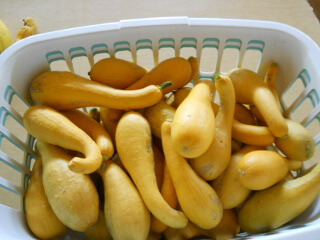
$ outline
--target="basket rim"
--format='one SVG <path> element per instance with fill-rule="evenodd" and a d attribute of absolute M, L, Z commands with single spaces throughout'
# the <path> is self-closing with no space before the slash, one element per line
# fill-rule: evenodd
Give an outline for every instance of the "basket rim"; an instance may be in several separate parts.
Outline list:
<path fill-rule="evenodd" d="M 175 17 L 164 17 L 142 18 L 126 19 L 115 22 L 110 22 L 76 27 L 58 30 L 37 34 L 21 40 L 8 47 L 4 52 L 0 54 L 0 66 L 15 52 L 30 45 L 32 45 L 38 42 L 63 38 L 78 35 L 102 32 L 112 30 L 119 30 L 129 28 L 134 28 L 152 26 L 161 26 L 184 25 L 189 27 L 196 26 L 209 26 L 232 27 L 255 28 L 269 30 L 280 31 L 295 37 L 299 39 L 314 50 L 315 49 L 319 50 L 319 58 L 320 56 L 320 49 L 316 42 L 309 36 L 307 34 L 296 28 L 287 24 L 274 21 L 261 20 L 243 19 L 212 18 L 191 18 L 183 16 L 179 16 Z"/>

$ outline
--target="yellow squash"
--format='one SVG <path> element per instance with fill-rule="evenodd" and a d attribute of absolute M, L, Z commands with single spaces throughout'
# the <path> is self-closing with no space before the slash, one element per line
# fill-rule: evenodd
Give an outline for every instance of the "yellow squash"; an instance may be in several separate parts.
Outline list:
<path fill-rule="evenodd" d="M 277 63 L 273 63 L 268 66 L 267 71 L 265 76 L 264 81 L 267 85 L 273 94 L 276 100 L 278 108 L 282 113 L 282 109 L 280 101 L 276 88 L 276 84 L 277 76 L 279 71 L 279 67 Z"/>
<path fill-rule="evenodd" d="M 229 72 L 228 75 L 232 81 L 235 89 L 236 97 L 236 101 L 243 104 L 251 104 L 255 105 L 263 117 L 274 136 L 279 137 L 284 137 L 288 131 L 288 127 L 283 116 L 281 111 L 279 110 L 277 102 L 273 94 L 264 81 L 256 72 L 246 69 L 240 68 L 236 68 Z"/>
<path fill-rule="evenodd" d="M 197 82 L 189 94 L 179 106 L 176 110 L 172 123 L 172 143 L 177 152 L 182 156 L 186 158 L 195 158 L 206 152 L 214 138 L 215 128 L 215 116 L 212 107 L 212 101 L 211 94 L 214 89 L 214 82 L 207 80 L 202 80 Z"/>
<path fill-rule="evenodd" d="M 269 231 L 278 228 L 292 220 L 308 208 L 318 195 L 320 191 L 320 187 L 319 183 L 320 179 L 320 163 L 318 163 L 311 171 L 304 175 L 291 180 L 281 182 L 267 189 L 256 192 L 242 207 L 239 212 L 238 217 L 241 229 L 250 233 L 259 233 Z"/>
<path fill-rule="evenodd" d="M 73 109 L 75 110 L 70 110 L 62 111 L 63 116 L 64 115 L 77 126 L 89 135 L 96 143 L 99 147 L 101 151 L 101 153 L 104 159 L 107 159 L 112 157 L 114 153 L 114 148 L 112 140 L 110 135 L 102 125 L 93 119 L 87 114 L 79 110 Z"/>
<path fill-rule="evenodd" d="M 209 229 L 218 225 L 222 217 L 222 213 L 223 211 L 221 202 L 213 188 L 205 180 L 198 176 L 185 159 L 175 151 L 171 137 L 172 123 L 167 121 L 165 121 L 162 126 L 162 143 L 166 161 L 178 199 L 179 204 L 183 212 L 187 215 L 188 219 L 199 227 L 205 229 Z"/>
<path fill-rule="evenodd" d="M 18 31 L 16 35 L 16 39 L 15 40 L 16 42 L 27 37 L 31 36 L 36 34 L 38 29 L 37 24 L 37 23 L 34 18 L 30 17 L 25 17 L 27 18 L 23 19 L 24 25 Z"/>
<path fill-rule="evenodd" d="M 161 189 L 163 183 L 164 173 L 164 163 L 165 165 L 164 155 L 162 151 L 158 146 L 158 145 L 153 142 L 152 145 L 152 147 L 154 155 L 154 168 L 156 176 L 157 184 L 158 188 Z"/>
<path fill-rule="evenodd" d="M 165 232 L 166 239 L 178 240 L 200 239 L 206 238 L 205 234 L 201 231 L 203 229 L 201 229 L 191 222 L 189 222 L 187 226 L 185 228 L 181 229 L 180 228 L 178 232 L 176 232 L 173 230 L 169 229 L 169 230 Z M 169 235 L 170 233 L 170 237 Z"/>
<path fill-rule="evenodd" d="M 301 124 L 295 121 L 289 119 L 285 119 L 289 129 L 287 136 L 284 138 L 275 138 L 275 144 L 280 150 L 280 151 L 290 159 L 294 160 L 305 161 L 309 159 L 314 155 L 315 147 L 315 142 L 311 133 L 308 129 Z"/>
<path fill-rule="evenodd" d="M 112 240 L 112 238 L 106 226 L 105 218 L 104 215 L 104 211 L 101 209 L 99 209 L 99 216 L 98 220 L 94 225 L 90 227 L 85 231 L 84 232 L 85 236 L 90 240 Z"/>
<path fill-rule="evenodd" d="M 30 89 L 31 98 L 36 102 L 34 103 L 47 105 L 53 107 L 58 110 L 66 110 L 84 107 L 106 107 L 120 109 L 137 109 L 150 106 L 156 103 L 162 99 L 163 95 L 162 89 L 170 84 L 165 83 L 164 85 L 158 86 L 153 85 L 145 87 L 146 88 L 131 91 L 112 88 L 101 83 L 95 82 L 70 72 L 48 71 L 37 76 L 32 82 Z"/>
<path fill-rule="evenodd" d="M 166 81 L 171 81 L 172 85 L 167 87 L 163 89 L 163 93 L 166 94 L 174 90 L 182 87 L 189 83 L 192 79 L 196 77 L 199 70 L 197 58 L 191 57 L 187 60 L 181 57 L 173 57 L 163 61 L 157 65 L 150 71 L 137 81 L 130 85 L 126 90 L 132 90 L 145 88 L 146 86 L 163 84 Z M 115 108 L 110 110 L 110 118 L 113 120 L 119 120 L 124 111 L 119 110 L 122 108 Z"/>
<path fill-rule="evenodd" d="M 61 148 L 38 140 L 36 146 L 43 160 L 43 176 L 42 174 L 43 185 L 49 202 L 54 212 L 62 223 L 73 230 L 82 232 L 86 230 L 97 222 L 99 215 L 99 197 L 95 186 L 89 175 L 72 172 L 68 167 L 68 163 L 72 157 Z"/>
<path fill-rule="evenodd" d="M 9 30 L 3 21 L 0 18 L 0 54 L 7 48 L 12 44 L 12 39 L 11 34 Z"/>
<path fill-rule="evenodd" d="M 138 191 L 127 174 L 116 164 L 111 161 L 107 161 L 103 170 L 99 171 L 103 179 L 105 200 L 104 205 L 104 214 L 107 228 L 112 237 L 113 240 L 145 240 L 148 235 L 150 227 L 150 214 Z"/>
<path fill-rule="evenodd" d="M 232 138 L 231 133 L 234 114 L 235 108 L 235 95 L 233 86 L 231 80 L 226 76 L 217 76 L 215 79 L 215 86 L 219 94 L 220 101 L 219 110 L 216 116 L 215 121 L 215 131 L 213 140 L 210 145 L 208 149 L 204 153 L 197 157 L 191 160 L 191 164 L 194 170 L 203 178 L 208 181 L 212 180 L 216 178 L 224 171 L 228 164 L 230 158 L 231 152 L 231 140 Z"/>
<path fill-rule="evenodd" d="M 129 90 L 140 89 L 145 87 L 149 85 L 157 85 L 161 84 L 166 81 L 172 81 L 172 85 L 163 90 L 164 94 L 168 93 L 175 89 L 177 89 L 184 86 L 192 80 L 192 69 L 190 63 L 187 59 L 180 57 L 174 57 L 165 60 L 161 62 L 141 78 L 125 89 Z"/>
<path fill-rule="evenodd" d="M 230 159 L 227 167 L 223 173 L 216 179 L 212 183 L 212 185 L 220 199 L 223 205 L 223 209 L 230 209 L 234 208 L 238 206 L 245 201 L 245 199 L 250 195 L 251 190 L 243 186 L 240 182 L 238 178 L 237 167 L 239 162 L 244 155 L 249 152 L 256 150 L 261 150 L 264 148 L 260 147 L 247 145 L 232 155 Z"/>
<path fill-rule="evenodd" d="M 223 215 L 221 220 L 219 224 L 214 228 L 207 231 L 202 231 L 208 236 L 216 240 L 228 240 L 236 237 L 236 236 L 240 231 L 240 227 L 235 210 L 233 209 L 228 209 L 223 211 Z"/>
<path fill-rule="evenodd" d="M 114 88 L 119 89 L 124 89 L 126 88 L 141 78 L 147 73 L 146 69 L 140 66 L 135 63 L 125 60 L 117 58 L 106 58 L 99 61 L 95 63 L 89 72 L 90 79 L 96 82 L 99 82 Z"/>
<path fill-rule="evenodd" d="M 190 92 L 192 88 L 187 86 L 185 87 L 180 88 L 173 92 L 173 100 L 171 104 L 170 104 L 173 108 L 177 108 L 181 103 L 188 95 Z"/>
<path fill-rule="evenodd" d="M 144 108 L 143 114 L 150 124 L 152 134 L 159 138 L 161 138 L 161 127 L 162 123 L 166 120 L 172 120 L 175 112 L 175 109 L 171 106 L 163 99 L 156 104 L 145 109 Z"/>
<path fill-rule="evenodd" d="M 116 147 L 119 155 L 125 168 L 128 172 L 133 180 L 150 212 L 162 222 L 168 226 L 176 228 L 181 228 L 185 227 L 188 221 L 187 217 L 180 211 L 174 209 L 165 201 L 158 188 L 154 167 L 155 163 L 154 159 L 154 155 L 152 147 L 152 139 L 150 126 L 148 122 L 139 112 L 129 111 L 122 116 L 117 126 L 116 133 Z"/>
<path fill-rule="evenodd" d="M 115 121 L 109 118 L 109 116 L 110 108 L 102 107 L 100 109 L 100 116 L 102 124 L 111 137 L 112 140 L 115 147 L 115 134 L 117 123 L 119 121 Z"/>
<path fill-rule="evenodd" d="M 242 104 L 236 102 L 235 105 L 234 119 L 235 119 L 240 122 L 243 123 L 251 125 L 255 125 L 256 123 L 256 121 L 254 117 L 249 108 L 248 108 Z"/>
<path fill-rule="evenodd" d="M 85 157 L 74 157 L 68 164 L 69 168 L 73 171 L 80 173 L 91 173 L 97 170 L 101 164 L 102 160 L 101 152 L 97 144 L 82 130 L 69 120 L 66 116 L 52 108 L 42 105 L 37 105 L 29 108 L 23 115 L 23 122 L 25 127 L 29 134 L 35 137 L 36 139 L 65 148 L 83 153 Z"/>
<path fill-rule="evenodd" d="M 164 167 L 163 180 L 161 188 L 161 193 L 163 197 L 166 201 L 172 208 L 177 209 L 178 205 L 178 202 L 175 189 L 172 180 L 167 164 L 165 162 Z M 153 232 L 160 233 L 164 232 L 167 228 L 167 225 L 166 225 L 156 218 L 157 217 L 152 216 L 151 223 L 151 229 Z"/>
<path fill-rule="evenodd" d="M 267 150 L 255 150 L 257 151 L 252 151 L 244 155 L 238 163 L 237 167 L 238 177 L 241 184 L 245 187 L 252 190 L 260 190 L 265 189 L 273 185 L 281 180 L 285 178 L 289 170 L 289 161 L 278 153 L 273 151 Z"/>
<path fill-rule="evenodd" d="M 233 139 L 246 144 L 260 146 L 266 146 L 270 145 L 275 142 L 275 137 L 267 126 L 261 126 L 246 124 L 234 119 L 232 125 L 232 135 Z"/>
<path fill-rule="evenodd" d="M 33 167 L 30 180 L 27 191 L 25 197 L 25 207 L 27 224 L 35 236 L 41 239 L 52 239 L 63 235 L 67 232 L 67 227 L 63 224 L 55 214 L 52 209 L 47 198 L 42 181 L 42 162 L 41 157 L 38 157 Z"/>

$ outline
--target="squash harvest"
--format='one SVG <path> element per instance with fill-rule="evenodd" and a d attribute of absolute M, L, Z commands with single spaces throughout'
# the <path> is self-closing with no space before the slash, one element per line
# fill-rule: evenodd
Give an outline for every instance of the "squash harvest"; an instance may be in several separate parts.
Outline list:
<path fill-rule="evenodd" d="M 122 116 L 118 124 L 116 131 L 116 145 L 118 152 L 123 164 L 139 190 L 144 201 L 151 213 L 161 221 L 167 225 L 172 227 L 179 228 L 185 227 L 188 221 L 188 220 L 184 213 L 174 209 L 166 202 L 158 189 L 154 169 L 154 156 L 152 146 L 151 130 L 148 121 L 139 113 L 133 111 L 129 111 Z"/>
<path fill-rule="evenodd" d="M 284 117 L 278 94 L 275 87 L 279 66 L 271 63 L 264 78 L 249 69 L 237 68 L 224 75 L 217 73 L 208 79 L 200 77 L 199 64 L 197 57 L 184 58 L 176 56 L 158 63 L 152 70 L 145 69 L 136 63 L 115 58 L 102 59 L 93 65 L 89 73 L 90 79 L 68 72 L 47 71 L 35 77 L 31 83 L 30 94 L 36 105 L 30 107 L 23 115 L 23 122 L 28 133 L 36 139 L 35 151 L 39 156 L 32 173 L 25 200 L 27 222 L 30 229 L 39 239 L 47 239 L 65 234 L 70 229 L 81 232 L 90 239 L 139 240 L 183 240 L 192 238 L 229 239 L 236 237 L 239 232 L 260 233 L 278 228 L 294 218 L 307 208 L 319 193 L 319 164 L 303 175 L 299 175 L 304 163 L 314 155 L 316 144 L 311 133 L 301 124 Z"/>
<path fill-rule="evenodd" d="M 219 93 L 220 99 L 220 105 L 219 110 L 215 118 L 215 130 L 214 137 L 208 149 L 201 155 L 195 158 L 191 161 L 191 165 L 200 176 L 207 180 L 212 180 L 216 178 L 224 171 L 228 164 L 230 158 L 231 152 L 231 143 L 232 135 L 231 137 L 232 122 L 234 117 L 235 105 L 235 95 L 233 86 L 231 80 L 226 76 L 217 76 L 215 79 L 215 87 Z"/>
<path fill-rule="evenodd" d="M 198 226 L 204 229 L 209 229 L 215 227 L 220 221 L 222 217 L 222 204 L 213 188 L 203 179 L 199 177 L 183 157 L 176 153 L 171 137 L 172 127 L 172 123 L 165 121 L 162 126 L 161 132 L 162 134 L 162 142 L 167 165 L 171 176 L 173 184 L 176 190 L 178 201 L 182 209 L 190 220 Z"/>

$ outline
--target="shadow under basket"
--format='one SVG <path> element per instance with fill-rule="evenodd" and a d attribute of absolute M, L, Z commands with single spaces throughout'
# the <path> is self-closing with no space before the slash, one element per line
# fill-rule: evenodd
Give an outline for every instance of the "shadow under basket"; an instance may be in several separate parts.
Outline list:
<path fill-rule="evenodd" d="M 137 19 L 76 28 L 35 35 L 22 40 L 12 45 L 1 54 L 0 59 L 0 194 L 0 231 L 1 239 L 11 240 L 16 239 L 36 239 L 26 225 L 24 209 L 24 196 L 29 182 L 31 170 L 35 161 L 34 140 L 23 127 L 22 118 L 25 111 L 33 104 L 29 94 L 30 84 L 34 77 L 47 70 L 70 71 L 86 77 L 93 64 L 103 58 L 114 57 L 132 61 L 148 69 L 152 68 L 165 59 L 177 56 L 187 58 L 191 56 L 197 57 L 200 63 L 199 78 L 211 78 L 218 71 L 223 74 L 234 68 L 239 67 L 251 69 L 263 77 L 268 66 L 275 61 L 279 66 L 277 89 L 285 117 L 290 118 L 300 123 L 310 130 L 316 143 L 315 156 L 304 163 L 304 168 L 308 169 L 314 165 L 320 155 L 319 143 L 320 139 L 320 50 L 312 39 L 297 29 L 281 23 L 249 20 L 176 17 Z M 256 235 L 241 232 L 235 239 L 314 240 L 320 235 L 320 201 L 319 196 L 306 211 L 289 223 L 274 231 Z M 70 231 L 63 239 L 86 239 L 83 234 Z"/>

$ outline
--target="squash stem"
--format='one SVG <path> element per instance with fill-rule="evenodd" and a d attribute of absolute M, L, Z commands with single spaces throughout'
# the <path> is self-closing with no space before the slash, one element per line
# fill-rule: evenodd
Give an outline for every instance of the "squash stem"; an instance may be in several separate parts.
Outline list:
<path fill-rule="evenodd" d="M 222 79 L 220 73 L 221 72 L 218 72 L 215 74 L 214 81 L 220 81 Z"/>
<path fill-rule="evenodd" d="M 172 85 L 173 84 L 172 81 L 167 81 L 165 82 L 164 82 L 158 85 L 159 88 L 163 90 L 164 89 Z"/>

